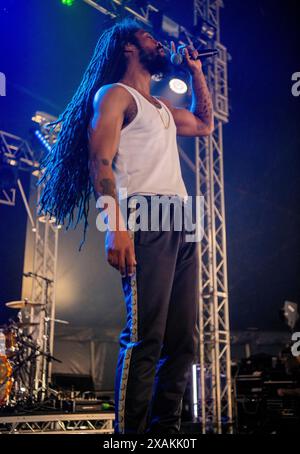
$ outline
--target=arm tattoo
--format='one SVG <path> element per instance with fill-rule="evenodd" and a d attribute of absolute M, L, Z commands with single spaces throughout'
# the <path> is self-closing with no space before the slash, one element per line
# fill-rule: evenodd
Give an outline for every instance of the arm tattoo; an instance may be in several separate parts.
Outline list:
<path fill-rule="evenodd" d="M 110 171 L 111 165 L 111 160 L 104 158 L 100 158 L 96 156 L 89 161 L 89 169 L 94 188 L 94 191 L 97 197 L 103 195 L 107 195 L 111 196 L 116 199 L 117 195 L 115 182 L 113 176 Z M 102 170 L 105 172 L 102 174 L 101 167 L 103 166 Z"/>
<path fill-rule="evenodd" d="M 213 106 L 211 96 L 208 89 L 204 75 L 201 70 L 201 72 L 197 73 L 192 76 L 192 82 L 193 94 L 192 99 L 191 112 L 203 122 L 207 125 L 211 125 L 213 121 Z"/>

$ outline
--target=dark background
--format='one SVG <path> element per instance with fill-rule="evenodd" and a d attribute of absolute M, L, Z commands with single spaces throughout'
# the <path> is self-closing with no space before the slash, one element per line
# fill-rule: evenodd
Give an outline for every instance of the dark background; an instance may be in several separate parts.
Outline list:
<path fill-rule="evenodd" d="M 252 1 L 226 0 L 221 13 L 221 39 L 232 57 L 229 67 L 230 122 L 224 126 L 224 163 L 230 316 L 232 329 L 244 329 L 250 327 L 274 331 L 283 327 L 277 314 L 285 299 L 298 302 L 300 298 L 300 180 L 299 163 L 300 141 L 300 98 L 291 96 L 292 74 L 300 70 L 300 28 L 297 22 L 299 15 L 298 0 L 281 1 L 259 0 Z M 37 109 L 57 115 L 62 111 L 77 87 L 103 26 L 104 16 L 79 0 L 70 9 L 62 5 L 59 0 L 0 0 L 0 71 L 5 73 L 7 81 L 7 97 L 0 97 L 0 129 L 28 139 L 32 116 Z M 102 237 L 92 225 L 85 250 L 80 255 L 77 251 L 82 232 L 62 233 L 60 241 L 57 308 L 59 316 L 65 316 L 72 320 L 74 325 L 93 325 L 119 328 L 124 315 L 118 277 L 114 271 L 107 268 L 103 254 Z M 0 301 L 2 309 L 2 320 L 6 315 L 4 301 L 21 298 L 21 274 L 24 256 L 23 250 L 26 216 L 22 203 L 18 198 L 16 207 L 10 208 L 0 205 Z M 165 13 L 187 27 L 192 24 L 192 0 L 156 2 L 165 5 Z M 189 187 L 193 184 L 192 175 L 183 169 Z"/>

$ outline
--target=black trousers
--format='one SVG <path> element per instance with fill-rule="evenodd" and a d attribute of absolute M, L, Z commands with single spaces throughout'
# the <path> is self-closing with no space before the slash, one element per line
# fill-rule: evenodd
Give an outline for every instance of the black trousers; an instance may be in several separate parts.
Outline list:
<path fill-rule="evenodd" d="M 174 214 L 177 208 L 170 208 L 170 231 L 162 231 L 162 214 L 160 212 L 159 231 L 136 231 L 133 236 L 135 252 L 137 263 L 136 272 L 133 277 L 126 277 L 122 280 L 127 312 L 127 322 L 119 338 L 120 346 L 115 383 L 115 433 L 145 433 L 150 432 L 175 433 L 180 431 L 182 400 L 192 364 L 196 360 L 199 335 L 198 330 L 198 302 L 199 298 L 197 242 L 186 242 L 186 230 L 174 231 Z M 149 215 L 151 210 L 149 203 Z"/>

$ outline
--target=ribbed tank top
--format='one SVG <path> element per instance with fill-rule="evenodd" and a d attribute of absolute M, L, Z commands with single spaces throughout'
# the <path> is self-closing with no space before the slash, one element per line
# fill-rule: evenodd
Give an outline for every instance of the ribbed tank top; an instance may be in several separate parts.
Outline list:
<path fill-rule="evenodd" d="M 117 189 L 125 188 L 128 196 L 135 194 L 153 195 L 151 194 L 177 195 L 185 199 L 188 194 L 182 177 L 176 135 L 176 126 L 171 112 L 164 103 L 158 100 L 162 107 L 158 109 L 136 90 L 122 83 L 117 83 L 130 92 L 137 104 L 137 114 L 131 122 L 121 130 L 120 140 L 117 152 L 114 159 L 113 166 Z M 165 129 L 161 116 L 167 126 L 169 121 L 169 127 Z M 120 199 L 124 196 L 120 193 Z"/>

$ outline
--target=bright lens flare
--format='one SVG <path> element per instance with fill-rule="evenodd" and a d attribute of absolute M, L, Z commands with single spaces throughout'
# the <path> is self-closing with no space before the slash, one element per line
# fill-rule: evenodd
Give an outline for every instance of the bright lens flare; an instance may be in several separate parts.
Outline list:
<path fill-rule="evenodd" d="M 180 79 L 174 78 L 169 81 L 169 86 L 172 91 L 178 94 L 182 94 L 186 93 L 188 88 L 186 83 L 182 80 Z"/>

